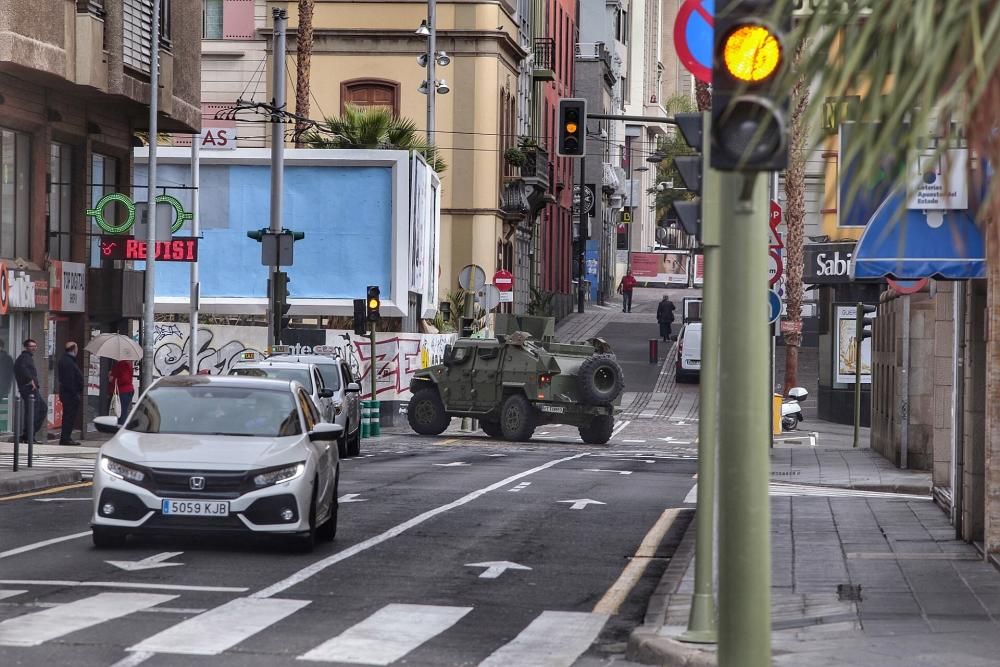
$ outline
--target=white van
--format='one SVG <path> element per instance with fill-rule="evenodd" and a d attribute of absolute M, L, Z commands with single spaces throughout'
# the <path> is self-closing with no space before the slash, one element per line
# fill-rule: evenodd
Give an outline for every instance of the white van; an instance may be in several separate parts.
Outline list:
<path fill-rule="evenodd" d="M 701 365 L 701 343 L 702 325 L 700 321 L 684 323 L 678 335 L 676 369 L 675 374 L 677 382 L 692 382 L 699 381 Z"/>

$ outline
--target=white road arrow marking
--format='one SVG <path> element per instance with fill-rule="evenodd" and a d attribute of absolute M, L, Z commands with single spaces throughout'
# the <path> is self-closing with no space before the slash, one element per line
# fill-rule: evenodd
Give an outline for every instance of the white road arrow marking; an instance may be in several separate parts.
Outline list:
<path fill-rule="evenodd" d="M 338 502 L 343 503 L 361 502 L 365 502 L 368 500 L 363 498 L 359 498 L 359 494 L 353 493 L 351 494 L 346 494 L 338 498 Z"/>
<path fill-rule="evenodd" d="M 183 563 L 165 563 L 164 561 L 182 554 L 184 552 L 165 552 L 137 561 L 117 561 L 107 560 L 106 562 L 119 568 L 128 571 L 133 571 L 176 566 L 183 565 Z"/>
<path fill-rule="evenodd" d="M 580 510 L 591 504 L 605 505 L 606 503 L 590 499 L 574 499 L 570 500 L 562 500 L 556 502 L 563 503 L 572 503 L 570 510 Z"/>
<path fill-rule="evenodd" d="M 466 567 L 482 567 L 487 568 L 478 578 L 494 579 L 499 577 L 503 572 L 509 569 L 514 570 L 531 570 L 532 568 L 508 561 L 494 561 L 490 562 L 486 562 L 465 564 Z"/>
<path fill-rule="evenodd" d="M 643 439 L 625 439 L 621 441 L 624 443 L 643 443 L 647 442 Z"/>
<path fill-rule="evenodd" d="M 585 471 L 598 472 L 610 472 L 622 475 L 629 475 L 633 473 L 630 471 L 626 471 L 603 469 L 585 469 Z"/>
<path fill-rule="evenodd" d="M 510 489 L 509 492 L 518 492 L 531 484 L 531 482 L 523 482 Z"/>
<path fill-rule="evenodd" d="M 467 466 L 472 464 L 464 462 L 453 462 L 445 464 L 436 463 L 432 465 L 442 467 L 446 467 Z"/>
<path fill-rule="evenodd" d="M 658 439 L 664 442 L 670 442 L 674 440 L 674 438 L 672 437 L 662 437 Z"/>

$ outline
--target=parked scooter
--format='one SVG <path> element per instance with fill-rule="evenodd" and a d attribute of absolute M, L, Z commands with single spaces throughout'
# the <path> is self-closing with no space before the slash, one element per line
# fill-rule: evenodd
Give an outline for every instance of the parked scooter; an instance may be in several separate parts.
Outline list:
<path fill-rule="evenodd" d="M 781 408 L 781 425 L 782 431 L 793 431 L 797 429 L 799 422 L 804 420 L 800 403 L 808 398 L 808 392 L 805 388 L 799 387 L 795 387 L 788 391 L 788 398 L 782 401 Z"/>

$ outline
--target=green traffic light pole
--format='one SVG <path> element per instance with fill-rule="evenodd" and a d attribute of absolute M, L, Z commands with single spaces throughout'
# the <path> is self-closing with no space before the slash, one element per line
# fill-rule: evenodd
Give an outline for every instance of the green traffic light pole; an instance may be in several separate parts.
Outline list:
<path fill-rule="evenodd" d="M 704 248 L 704 272 L 701 313 L 702 325 L 702 365 L 700 375 L 697 500 L 695 522 L 696 543 L 693 597 L 686 632 L 677 638 L 682 641 L 694 643 L 717 643 L 716 609 L 713 591 L 713 557 L 718 439 L 719 395 L 719 362 L 721 306 L 721 210 L 722 174 L 710 168 L 711 113 L 705 113 L 703 122 L 701 215 L 702 221 L 701 235 Z"/>
<path fill-rule="evenodd" d="M 759 173 L 722 172 L 719 176 L 722 245 L 720 274 L 721 309 L 730 325 L 720 330 L 720 404 L 727 407 L 719 426 L 719 620 L 718 663 L 720 667 L 768 667 L 771 663 L 770 630 L 770 530 L 768 488 L 770 395 L 768 389 L 767 258 L 768 202 L 766 179 Z"/>

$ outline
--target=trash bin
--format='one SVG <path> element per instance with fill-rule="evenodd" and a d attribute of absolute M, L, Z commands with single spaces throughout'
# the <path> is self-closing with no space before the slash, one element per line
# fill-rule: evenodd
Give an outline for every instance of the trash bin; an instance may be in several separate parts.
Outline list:
<path fill-rule="evenodd" d="M 781 394 L 773 393 L 772 414 L 772 435 L 778 435 L 782 433 L 782 429 L 781 408 L 783 400 L 783 396 Z"/>

